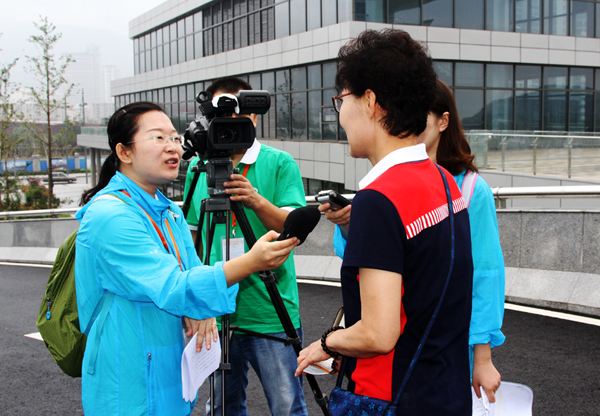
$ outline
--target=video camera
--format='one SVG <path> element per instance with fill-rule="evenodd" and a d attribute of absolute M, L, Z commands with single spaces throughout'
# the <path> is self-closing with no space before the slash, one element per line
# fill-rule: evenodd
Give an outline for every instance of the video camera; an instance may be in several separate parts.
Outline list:
<path fill-rule="evenodd" d="M 234 114 L 264 114 L 270 109 L 270 92 L 263 90 L 241 90 L 236 95 L 230 94 L 224 94 L 212 97 L 204 91 L 199 93 L 196 100 L 199 104 L 200 114 L 188 126 L 184 135 L 184 150 L 183 159 L 189 159 L 197 155 L 203 160 L 215 158 L 230 157 L 235 149 L 246 149 L 252 146 L 255 136 L 255 129 L 252 120 L 246 117 L 235 118 L 230 116 Z"/>

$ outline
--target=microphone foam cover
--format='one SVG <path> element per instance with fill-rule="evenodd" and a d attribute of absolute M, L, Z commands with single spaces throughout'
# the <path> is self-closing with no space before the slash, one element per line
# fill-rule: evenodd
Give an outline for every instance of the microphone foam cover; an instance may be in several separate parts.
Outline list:
<path fill-rule="evenodd" d="M 284 222 L 284 228 L 279 237 L 278 240 L 284 240 L 293 237 L 297 237 L 300 241 L 300 245 L 305 241 L 309 233 L 313 231 L 320 219 L 321 213 L 316 206 L 307 206 L 298 208 L 290 212 Z"/>

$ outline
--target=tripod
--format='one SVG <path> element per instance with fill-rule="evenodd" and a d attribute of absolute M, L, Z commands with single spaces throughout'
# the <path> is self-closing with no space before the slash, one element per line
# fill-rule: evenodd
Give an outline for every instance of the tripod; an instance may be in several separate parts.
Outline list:
<path fill-rule="evenodd" d="M 200 172 L 207 172 L 209 198 L 202 199 L 200 215 L 198 223 L 200 232 L 196 234 L 195 246 L 198 253 L 202 239 L 201 231 L 205 216 L 207 225 L 206 254 L 204 264 L 209 264 L 212 245 L 215 232 L 216 224 L 226 224 L 225 243 L 226 252 L 225 259 L 230 260 L 229 246 L 230 214 L 234 213 L 239 224 L 248 247 L 252 248 L 257 240 L 247 218 L 242 202 L 230 200 L 229 195 L 225 193 L 222 183 L 228 179 L 232 173 L 238 173 L 233 168 L 231 158 L 221 158 L 209 159 L 206 164 L 192 169 L 195 173 L 187 196 L 183 206 L 183 211 L 186 218 L 193 194 L 196 187 Z M 292 345 L 297 357 L 301 350 L 301 341 L 296 331 L 276 285 L 277 277 L 272 271 L 260 271 L 259 275 L 267 290 L 268 294 L 286 334 L 286 339 L 279 338 L 229 325 L 229 315 L 223 316 L 220 335 L 222 340 L 222 356 L 221 363 L 217 371 L 221 371 L 221 404 L 222 414 L 225 415 L 225 372 L 232 369 L 229 357 L 229 351 L 231 332 L 237 331 L 283 343 L 287 346 Z M 323 395 L 314 376 L 307 373 L 306 378 L 310 386 L 316 401 L 325 416 L 330 416 L 327 397 Z M 210 387 L 211 414 L 214 415 L 214 376 L 211 374 Z"/>

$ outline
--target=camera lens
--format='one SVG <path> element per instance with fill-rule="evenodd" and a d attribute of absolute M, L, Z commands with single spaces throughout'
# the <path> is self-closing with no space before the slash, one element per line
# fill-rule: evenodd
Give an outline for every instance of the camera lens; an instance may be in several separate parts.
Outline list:
<path fill-rule="evenodd" d="M 231 128 L 227 127 L 223 127 L 218 130 L 217 135 L 218 139 L 218 143 L 222 144 L 235 142 L 236 136 L 236 131 Z"/>

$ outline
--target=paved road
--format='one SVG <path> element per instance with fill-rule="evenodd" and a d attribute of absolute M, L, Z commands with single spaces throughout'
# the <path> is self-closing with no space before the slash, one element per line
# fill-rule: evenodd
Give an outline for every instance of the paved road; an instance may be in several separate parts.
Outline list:
<path fill-rule="evenodd" d="M 507 336 L 506 344 L 494 350 L 494 360 L 504 380 L 525 383 L 534 390 L 534 415 L 545 416 L 580 415 L 600 415 L 600 327 L 508 310 L 505 316 L 504 332 Z M 63 374 L 55 364 L 41 341 L 23 336 L 37 331 L 35 324 L 50 268 L 0 265 L 0 415 L 81 415 L 80 390 L 80 379 L 73 379 Z M 305 342 L 311 342 L 319 338 L 323 330 L 329 327 L 341 300 L 339 288 L 300 283 L 301 312 L 305 330 Z M 268 415 L 266 401 L 255 376 L 251 374 L 248 396 L 249 416 Z M 310 416 L 318 416 L 322 414 L 305 382 L 305 391 Z M 322 391 L 329 392 L 335 382 L 333 377 L 318 377 Z M 207 387 L 203 386 L 200 391 L 201 403 L 207 396 Z M 197 416 L 204 414 L 199 404 L 193 414 Z"/>

